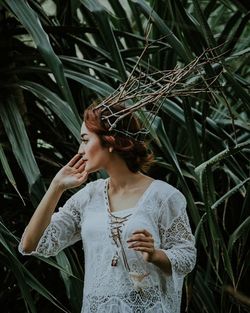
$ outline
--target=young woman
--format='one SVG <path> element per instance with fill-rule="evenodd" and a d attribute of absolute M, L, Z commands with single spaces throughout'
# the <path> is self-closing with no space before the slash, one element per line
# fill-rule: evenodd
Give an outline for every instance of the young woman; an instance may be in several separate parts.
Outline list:
<path fill-rule="evenodd" d="M 194 268 L 196 251 L 186 212 L 186 202 L 184 197 L 177 189 L 165 182 L 153 179 L 142 172 L 151 162 L 152 157 L 148 154 L 146 144 L 132 137 L 140 132 L 140 126 L 137 119 L 133 116 L 125 118 L 116 127 L 115 131 L 109 131 L 110 119 L 107 124 L 103 118 L 103 110 L 89 107 L 85 112 L 84 121 L 81 130 L 81 144 L 78 153 L 57 174 L 26 228 L 18 250 L 24 254 L 48 256 L 56 255 L 59 251 L 81 239 L 83 243 L 85 262 L 85 271 L 82 313 L 135 313 L 178 313 L 180 309 L 181 295 L 184 276 Z M 72 196 L 58 212 L 54 213 L 58 201 L 65 190 L 79 186 L 87 180 L 88 174 L 101 169 L 107 170 L 109 178 L 92 181 Z"/>

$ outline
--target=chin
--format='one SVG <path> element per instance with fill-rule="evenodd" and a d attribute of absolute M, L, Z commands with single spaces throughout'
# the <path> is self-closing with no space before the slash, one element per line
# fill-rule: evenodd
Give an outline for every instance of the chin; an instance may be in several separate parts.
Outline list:
<path fill-rule="evenodd" d="M 101 167 L 86 167 L 85 170 L 86 171 L 90 174 L 91 173 L 95 173 L 101 170 L 103 170 L 103 168 Z"/>
<path fill-rule="evenodd" d="M 98 169 L 91 167 L 87 166 L 86 168 L 85 166 L 85 171 L 89 173 L 93 173 L 97 171 L 98 171 Z"/>

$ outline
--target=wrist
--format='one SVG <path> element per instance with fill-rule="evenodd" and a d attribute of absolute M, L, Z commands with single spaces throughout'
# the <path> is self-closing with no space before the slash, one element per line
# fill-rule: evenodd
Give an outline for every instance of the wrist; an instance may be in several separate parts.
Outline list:
<path fill-rule="evenodd" d="M 52 180 L 52 181 L 49 188 L 53 190 L 53 192 L 55 192 L 61 194 L 65 191 L 65 189 L 62 184 L 61 184 L 58 182 L 54 180 Z"/>
<path fill-rule="evenodd" d="M 150 261 L 152 263 L 164 271 L 167 275 L 171 275 L 172 271 L 172 268 L 171 263 L 169 259 L 165 253 L 160 249 L 155 249 L 154 254 L 153 252 L 152 257 Z"/>
<path fill-rule="evenodd" d="M 157 249 L 155 249 L 151 256 L 150 261 L 152 263 L 156 265 L 158 264 L 161 258 L 161 250 Z"/>

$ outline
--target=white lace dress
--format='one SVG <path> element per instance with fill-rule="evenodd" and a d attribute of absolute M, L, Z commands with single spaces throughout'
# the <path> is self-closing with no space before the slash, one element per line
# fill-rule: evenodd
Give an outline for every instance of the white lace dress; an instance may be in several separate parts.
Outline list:
<path fill-rule="evenodd" d="M 134 208 L 113 213 L 120 217 L 130 215 L 121 226 L 121 237 L 124 249 L 117 248 L 111 236 L 109 207 L 107 192 L 108 179 L 101 179 L 90 183 L 71 197 L 59 211 L 53 214 L 51 222 L 45 231 L 35 251 L 28 254 L 41 255 L 47 257 L 55 255 L 63 249 L 81 239 L 82 240 L 85 259 L 85 270 L 82 313 L 178 313 L 180 309 L 181 295 L 184 276 L 193 269 L 196 257 L 196 250 L 194 246 L 194 238 L 191 232 L 186 211 L 186 202 L 184 196 L 176 189 L 170 185 L 160 180 L 154 180 L 144 193 Z M 155 241 L 155 247 L 164 251 L 170 260 L 172 267 L 172 275 L 168 276 L 156 266 L 143 260 L 140 253 L 127 248 L 126 240 L 138 229 L 146 229 L 151 233 Z M 123 252 L 125 252 L 132 273 L 147 273 L 146 277 L 135 285 L 131 279 L 122 259 Z M 111 266 L 111 260 L 116 253 L 118 257 L 117 266 Z M 23 255 L 22 239 L 19 246 L 19 250 Z"/>

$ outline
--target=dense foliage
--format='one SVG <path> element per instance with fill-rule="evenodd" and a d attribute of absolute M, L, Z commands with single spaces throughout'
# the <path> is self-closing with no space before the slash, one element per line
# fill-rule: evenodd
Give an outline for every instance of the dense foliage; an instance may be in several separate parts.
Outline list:
<path fill-rule="evenodd" d="M 85 0 L 45 1 L 31 0 L 27 1 L 1 0 L 0 5 L 1 80 L 0 103 L 0 194 L 1 210 L 0 233 L 0 268 L 1 278 L 0 303 L 5 312 L 78 312 L 81 305 L 83 266 L 80 244 L 66 250 L 53 259 L 22 257 L 17 253 L 17 244 L 24 228 L 52 178 L 62 164 L 66 163 L 77 150 L 79 142 L 79 132 L 84 109 L 92 102 L 107 96 L 130 74 L 146 43 L 150 45 L 140 62 L 140 69 L 145 72 L 168 70 L 187 64 L 207 49 L 215 48 L 211 57 L 220 56 L 217 65 L 204 67 L 204 78 L 213 77 L 218 71 L 222 73 L 210 93 L 203 93 L 190 97 L 173 97 L 164 100 L 157 124 L 152 131 L 152 147 L 157 160 L 150 173 L 153 177 L 165 180 L 181 189 L 188 201 L 188 212 L 197 243 L 198 255 L 196 269 L 186 278 L 182 311 L 202 313 L 250 312 L 249 277 L 250 180 L 249 176 L 250 142 L 250 98 L 249 94 L 250 32 L 250 5 L 247 1 L 211 0 L 153 0 L 111 0 L 105 1 Z"/>

